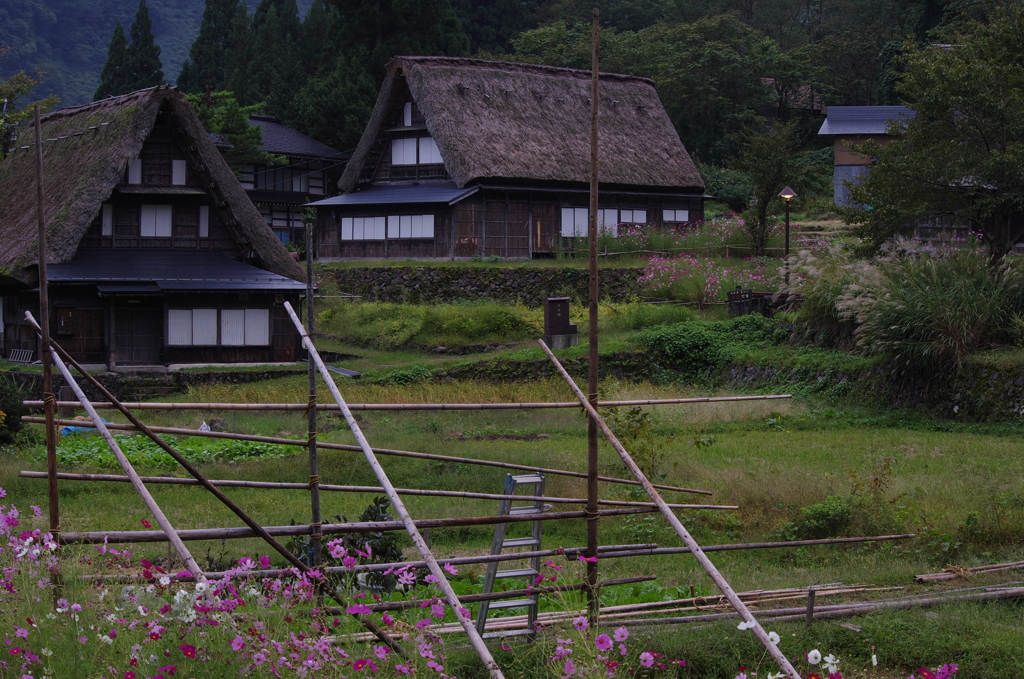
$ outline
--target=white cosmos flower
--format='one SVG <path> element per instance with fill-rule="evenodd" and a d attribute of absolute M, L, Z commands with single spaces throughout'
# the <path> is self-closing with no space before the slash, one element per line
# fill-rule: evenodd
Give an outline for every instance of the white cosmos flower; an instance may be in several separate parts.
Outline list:
<path fill-rule="evenodd" d="M 754 627 L 756 623 L 753 620 L 748 622 L 742 622 L 736 627 L 740 630 L 746 630 L 750 629 Z"/>
<path fill-rule="evenodd" d="M 42 648 L 40 652 L 43 656 L 50 657 L 53 655 L 53 651 L 48 648 Z"/>
<path fill-rule="evenodd" d="M 872 666 L 877 667 L 878 663 L 877 655 L 876 654 L 872 654 L 871 658 Z"/>
<path fill-rule="evenodd" d="M 197 581 L 195 588 L 195 592 L 200 594 L 204 592 L 208 589 L 208 584 L 204 581 Z"/>
<path fill-rule="evenodd" d="M 836 673 L 838 670 L 838 666 L 839 660 L 832 654 L 831 654 L 823 658 L 825 669 L 830 673 Z"/>
<path fill-rule="evenodd" d="M 806 657 L 808 662 L 813 665 L 816 665 L 820 663 L 822 659 L 822 656 L 819 650 L 815 649 L 809 652 Z"/>
<path fill-rule="evenodd" d="M 775 632 L 773 631 L 768 633 L 768 638 L 771 643 L 775 645 L 779 644 L 780 640 L 780 636 Z"/>
<path fill-rule="evenodd" d="M 170 585 L 171 581 L 170 577 L 166 575 L 164 575 L 159 578 L 159 584 L 164 587 Z"/>

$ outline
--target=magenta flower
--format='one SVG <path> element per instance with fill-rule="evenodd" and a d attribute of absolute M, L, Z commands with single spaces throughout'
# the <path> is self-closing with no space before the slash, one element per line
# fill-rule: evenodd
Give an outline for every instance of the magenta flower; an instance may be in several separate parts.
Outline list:
<path fill-rule="evenodd" d="M 653 655 L 650 652 L 646 651 L 640 654 L 639 659 L 640 663 L 645 667 L 649 668 L 653 666 L 655 660 Z"/>
<path fill-rule="evenodd" d="M 444 566 L 445 571 L 452 575 L 458 575 L 458 569 L 450 563 L 445 563 Z"/>
<path fill-rule="evenodd" d="M 368 614 L 372 613 L 372 609 L 364 604 L 354 604 L 346 607 L 346 612 L 353 615 L 360 614 Z"/>
<path fill-rule="evenodd" d="M 573 620 L 573 625 L 577 631 L 584 631 L 589 628 L 589 622 L 585 616 L 579 616 Z"/>
<path fill-rule="evenodd" d="M 197 653 L 194 645 L 188 644 L 182 644 L 178 647 L 187 658 L 195 658 Z"/>
<path fill-rule="evenodd" d="M 603 652 L 608 650 L 613 646 L 613 642 L 611 638 L 606 634 L 599 634 L 595 639 L 595 645 L 598 650 Z"/>

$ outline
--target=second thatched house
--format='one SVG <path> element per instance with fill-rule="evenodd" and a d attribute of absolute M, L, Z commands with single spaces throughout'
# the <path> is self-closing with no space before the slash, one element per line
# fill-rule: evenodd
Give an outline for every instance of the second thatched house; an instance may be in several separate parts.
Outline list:
<path fill-rule="evenodd" d="M 288 361 L 297 359 L 299 347 L 296 333 L 281 304 L 286 300 L 297 302 L 304 290 L 302 271 L 248 198 L 182 94 L 163 86 L 50 113 L 41 121 L 51 326 L 53 337 L 83 363 L 112 367 L 180 363 Z M 18 349 L 39 356 L 36 335 L 23 319 L 25 309 L 38 316 L 38 261 L 34 131 L 30 128 L 19 136 L 16 149 L 0 166 L 0 330 L 5 358 Z"/>
<path fill-rule="evenodd" d="M 344 194 L 313 203 L 319 210 L 319 257 L 466 258 L 474 256 L 512 258 L 552 255 L 573 247 L 577 238 L 586 234 L 589 211 L 591 76 L 587 71 L 526 64 L 443 57 L 399 57 L 392 60 L 368 126 L 338 185 Z M 625 75 L 600 74 L 600 197 L 598 221 L 605 232 L 616 233 L 620 225 L 682 224 L 703 219 L 704 184 L 665 111 L 650 80 Z"/>

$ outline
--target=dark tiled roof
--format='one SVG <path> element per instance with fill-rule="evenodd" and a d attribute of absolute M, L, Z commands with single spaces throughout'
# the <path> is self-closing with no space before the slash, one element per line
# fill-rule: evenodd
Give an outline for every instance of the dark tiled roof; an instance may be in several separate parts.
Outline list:
<path fill-rule="evenodd" d="M 262 150 L 268 153 L 281 155 L 306 157 L 310 158 L 345 159 L 349 156 L 296 130 L 285 125 L 275 116 L 257 115 L 250 115 L 250 124 L 260 127 L 263 135 Z M 224 134 L 214 133 L 210 135 L 217 147 L 224 148 L 231 147 Z"/>
<path fill-rule="evenodd" d="M 250 291 L 300 291 L 306 289 L 304 284 L 283 276 L 231 259 L 219 251 L 175 249 L 137 249 L 81 248 L 70 262 L 63 264 L 53 264 L 48 267 L 48 277 L 51 282 L 68 284 L 107 283 L 148 283 L 158 286 L 160 290 L 221 291 L 245 290 Z"/>
<path fill-rule="evenodd" d="M 886 134 L 890 121 L 913 118 L 917 114 L 913 110 L 903 106 L 829 106 L 827 118 L 819 130 L 819 135 Z"/>
<path fill-rule="evenodd" d="M 318 207 L 356 205 L 404 204 L 413 203 L 446 203 L 451 205 L 475 193 L 480 188 L 476 186 L 460 189 L 452 182 L 436 182 L 417 185 L 389 186 L 372 187 L 367 189 L 314 202 L 310 204 Z"/>

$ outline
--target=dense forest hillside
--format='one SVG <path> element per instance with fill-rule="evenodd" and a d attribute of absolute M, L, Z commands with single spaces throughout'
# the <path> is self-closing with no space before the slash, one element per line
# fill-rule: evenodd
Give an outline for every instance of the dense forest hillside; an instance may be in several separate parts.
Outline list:
<path fill-rule="evenodd" d="M 107 49 L 116 23 L 119 19 L 127 31 L 138 9 L 138 0 L 1 0 L 0 5 L 0 47 L 7 51 L 0 56 L 0 81 L 21 70 L 31 73 L 38 69 L 48 72 L 45 83 L 34 90 L 37 95 L 59 95 L 62 105 L 74 105 L 91 101 L 100 81 L 100 73 L 107 56 Z M 160 48 L 164 74 L 169 82 L 174 82 L 198 32 L 205 0 L 147 0 L 155 39 Z M 313 0 L 298 0 L 300 13 L 304 15 Z M 250 14 L 260 0 L 247 0 Z"/>

